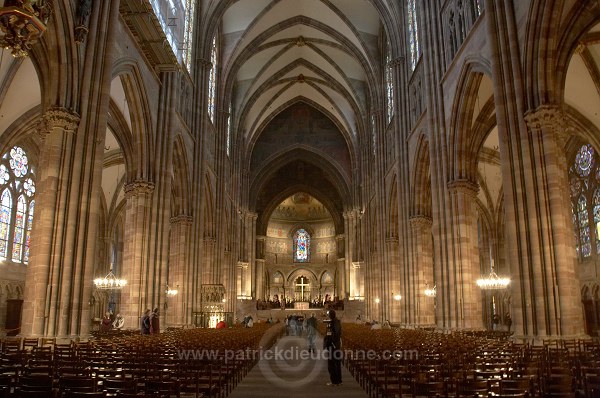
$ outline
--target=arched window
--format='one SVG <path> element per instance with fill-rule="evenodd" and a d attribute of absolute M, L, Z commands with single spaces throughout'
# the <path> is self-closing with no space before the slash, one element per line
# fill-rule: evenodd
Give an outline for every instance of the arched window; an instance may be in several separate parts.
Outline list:
<path fill-rule="evenodd" d="M 212 42 L 211 53 L 210 57 L 211 67 L 208 84 L 208 109 L 209 117 L 211 121 L 215 122 L 214 115 L 215 117 L 216 87 L 217 58 L 216 34 Z"/>
<path fill-rule="evenodd" d="M 580 147 L 570 168 L 569 172 L 572 206 L 572 213 L 575 236 L 577 256 L 581 259 L 587 258 L 595 254 L 600 254 L 600 169 L 598 162 L 597 155 L 591 145 L 585 144 Z"/>
<path fill-rule="evenodd" d="M 29 259 L 30 234 L 33 221 L 35 186 L 33 173 L 29 167 L 27 155 L 22 148 L 16 146 L 3 155 L 0 161 L 0 187 L 1 191 L 0 200 L 0 259 L 4 260 L 9 259 L 13 262 L 27 264 Z"/>
<path fill-rule="evenodd" d="M 184 37 L 181 55 L 182 60 L 188 71 L 191 72 L 192 62 L 193 33 L 195 18 L 195 0 L 185 0 Z"/>
<path fill-rule="evenodd" d="M 310 235 L 306 230 L 302 229 L 298 229 L 294 235 L 294 262 L 309 262 L 310 258 Z"/>
<path fill-rule="evenodd" d="M 387 118 L 387 122 L 390 123 L 394 112 L 393 82 L 392 74 L 391 55 L 391 49 L 389 43 L 387 45 L 385 64 L 385 73 L 386 95 L 386 102 Z"/>
<path fill-rule="evenodd" d="M 407 0 L 407 19 L 409 44 L 411 63 L 412 70 L 414 71 L 415 69 L 421 53 L 418 32 L 418 21 L 416 5 L 416 0 Z"/>
<path fill-rule="evenodd" d="M 226 152 L 227 156 L 230 156 L 231 150 L 231 127 L 232 129 L 231 122 L 231 117 L 232 107 L 230 102 L 228 109 L 227 117 L 226 134 Z"/>

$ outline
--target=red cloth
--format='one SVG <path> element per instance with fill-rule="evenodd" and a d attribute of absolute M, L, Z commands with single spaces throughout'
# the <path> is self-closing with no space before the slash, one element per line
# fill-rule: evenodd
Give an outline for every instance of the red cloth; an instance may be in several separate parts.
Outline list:
<path fill-rule="evenodd" d="M 216 326 L 217 329 L 227 328 L 227 324 L 223 321 L 219 321 Z"/>

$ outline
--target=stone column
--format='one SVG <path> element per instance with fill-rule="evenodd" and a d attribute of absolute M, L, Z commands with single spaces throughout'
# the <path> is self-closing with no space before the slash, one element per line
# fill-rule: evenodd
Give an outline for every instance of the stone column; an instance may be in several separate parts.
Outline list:
<path fill-rule="evenodd" d="M 149 266 L 147 257 L 149 230 L 148 222 L 154 189 L 154 184 L 147 181 L 136 181 L 125 185 L 126 206 L 125 213 L 123 263 L 123 278 L 127 280 L 127 284 L 121 291 L 121 312 L 128 327 L 134 327 L 138 325 L 141 314 L 147 308 L 151 309 L 153 303 L 149 301 L 148 292 Z"/>
<path fill-rule="evenodd" d="M 425 296 L 424 292 L 427 287 L 431 288 L 435 285 L 434 276 L 433 252 L 432 241 L 432 218 L 422 215 L 415 215 L 410 218 L 412 238 L 412 246 L 414 263 L 411 265 L 410 276 L 414 289 L 412 300 L 418 310 L 415 314 L 415 323 L 420 326 L 430 326 L 435 324 L 435 298 L 431 297 Z"/>
<path fill-rule="evenodd" d="M 251 279 L 249 263 L 245 262 L 237 262 L 237 298 L 242 299 L 247 299 L 251 297 L 252 280 Z"/>
<path fill-rule="evenodd" d="M 34 337 L 59 334 L 64 337 L 72 299 L 71 292 L 73 267 L 72 256 L 72 249 L 65 253 L 62 249 L 66 232 L 65 223 L 69 222 L 72 228 L 77 221 L 75 217 L 69 217 L 69 207 L 64 205 L 68 202 L 70 181 L 71 163 L 63 161 L 71 158 L 75 144 L 75 135 L 80 119 L 77 114 L 61 107 L 53 107 L 45 112 L 41 129 L 43 141 L 37 184 L 36 214 L 31 237 L 31 255 L 26 274 L 27 287 L 25 293 L 22 315 L 21 335 Z"/>
<path fill-rule="evenodd" d="M 248 262 L 250 263 L 251 283 L 251 290 L 246 292 L 251 298 L 256 299 L 257 276 L 256 263 L 256 245 L 252 243 L 256 242 L 256 222 L 259 214 L 252 212 L 247 212 L 246 215 L 245 225 L 246 239 L 248 251 L 247 256 Z"/>
<path fill-rule="evenodd" d="M 171 289 L 177 289 L 178 293 L 176 296 L 169 298 L 167 321 L 168 326 L 178 326 L 191 323 L 192 300 L 191 293 L 192 289 L 191 282 L 191 276 L 188 267 L 189 258 L 188 254 L 190 233 L 193 220 L 191 216 L 185 215 L 178 215 L 170 220 L 171 227 L 170 236 L 170 242 L 168 278 L 168 284 Z"/>
<path fill-rule="evenodd" d="M 265 296 L 264 287 L 266 282 L 264 274 L 265 272 L 265 244 L 266 236 L 257 236 L 256 239 L 256 288 L 255 286 L 256 294 L 255 299 L 259 299 L 264 300 Z"/>
<path fill-rule="evenodd" d="M 516 238 L 521 242 L 526 241 L 531 249 L 530 253 L 516 253 L 513 248 L 509 256 L 513 281 L 512 291 L 514 307 L 513 323 L 517 334 L 529 335 L 533 334 L 541 338 L 548 336 L 566 336 L 573 337 L 582 336 L 585 330 L 577 266 L 569 193 L 568 172 L 564 149 L 566 145 L 566 128 L 562 112 L 555 106 L 542 106 L 526 113 L 525 120 L 530 133 L 520 137 L 522 144 L 527 146 L 528 151 L 523 154 L 523 163 L 527 180 L 527 207 L 534 211 L 528 214 L 528 228 L 518 228 Z M 513 240 L 511 247 L 516 248 L 513 234 L 507 234 L 507 239 Z M 522 257 L 514 261 L 516 256 Z"/>
<path fill-rule="evenodd" d="M 444 309 L 447 315 L 448 325 L 452 328 L 482 329 L 483 325 L 481 309 L 481 293 L 475 282 L 480 276 L 480 270 L 477 253 L 477 234 L 476 213 L 474 205 L 477 196 L 478 188 L 477 184 L 467 180 L 455 180 L 448 183 L 453 217 L 452 226 L 455 252 L 453 258 L 449 265 L 448 275 L 436 286 L 441 287 L 445 297 L 449 299 Z"/>
<path fill-rule="evenodd" d="M 336 284 L 335 289 L 336 289 L 335 293 L 340 299 L 344 299 L 348 297 L 348 290 L 346 289 L 347 283 L 347 271 L 345 253 L 345 235 L 336 235 L 336 260 L 337 278 L 335 282 Z"/>
<path fill-rule="evenodd" d="M 218 284 L 222 282 L 217 280 L 217 276 L 215 272 L 216 262 L 215 255 L 216 243 L 216 238 L 212 236 L 205 236 L 203 240 L 203 245 L 202 278 L 202 284 Z"/>
<path fill-rule="evenodd" d="M 402 310 L 402 300 L 406 300 L 406 295 L 403 291 L 402 293 L 397 271 L 400 267 L 399 260 L 399 242 L 398 238 L 394 236 L 395 237 L 386 237 L 386 243 L 388 256 L 387 258 L 390 264 L 388 268 L 389 272 L 386 276 L 390 281 L 391 291 L 387 292 L 390 299 L 390 304 L 389 313 L 384 315 L 384 319 L 389 319 L 390 322 L 395 323 L 399 323 L 402 318 L 401 314 Z M 398 301 L 397 296 L 398 296 L 402 297 Z"/>

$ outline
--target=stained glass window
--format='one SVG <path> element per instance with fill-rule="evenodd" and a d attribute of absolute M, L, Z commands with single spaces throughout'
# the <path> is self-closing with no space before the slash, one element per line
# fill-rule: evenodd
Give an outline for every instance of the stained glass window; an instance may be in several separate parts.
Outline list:
<path fill-rule="evenodd" d="M 3 191 L 1 198 L 0 219 L 0 258 L 5 259 L 7 255 L 8 245 L 8 241 L 10 229 L 10 225 L 12 209 L 12 198 L 8 188 Z"/>
<path fill-rule="evenodd" d="M 578 258 L 583 259 L 587 258 L 595 254 L 600 254 L 600 168 L 598 164 L 597 154 L 591 145 L 586 144 L 581 146 L 575 155 L 569 173 L 570 191 L 572 202 L 572 211 L 575 236 L 576 252 Z"/>
<path fill-rule="evenodd" d="M 595 189 L 593 199 L 593 218 L 595 230 L 596 244 L 596 253 L 600 253 L 600 187 Z"/>
<path fill-rule="evenodd" d="M 208 111 L 211 121 L 215 122 L 214 115 L 215 117 L 216 87 L 217 59 L 216 35 L 213 39 L 211 52 L 210 59 L 211 65 L 211 69 L 209 74 L 208 91 Z"/>
<path fill-rule="evenodd" d="M 20 147 L 16 146 L 4 154 L 0 160 L 0 185 L 5 186 L 0 199 L 1 204 L 0 211 L 0 259 L 4 260 L 8 259 L 18 263 L 27 263 L 29 258 L 30 231 L 33 223 L 35 187 L 34 176 L 26 152 Z"/>
<path fill-rule="evenodd" d="M 371 141 L 372 147 L 372 153 L 374 157 L 376 154 L 376 130 L 375 115 L 373 114 L 371 115 L 371 119 L 372 143 Z"/>
<path fill-rule="evenodd" d="M 228 110 L 227 116 L 226 135 L 226 152 L 227 156 L 230 156 L 231 144 L 231 127 L 232 129 L 231 122 L 231 117 L 232 107 L 230 103 Z"/>
<path fill-rule="evenodd" d="M 391 50 L 388 42 L 386 54 L 385 67 L 386 100 L 387 110 L 387 122 L 390 123 L 394 112 L 393 82 L 392 74 L 391 57 Z"/>
<path fill-rule="evenodd" d="M 35 202 L 33 199 L 30 204 L 27 221 L 27 227 L 24 247 L 23 260 L 24 263 L 27 264 L 29 259 L 30 240 L 31 232 L 33 221 L 34 208 Z"/>
<path fill-rule="evenodd" d="M 418 61 L 421 53 L 418 32 L 418 19 L 416 5 L 416 0 L 407 0 L 408 36 L 412 70 L 415 70 Z"/>
<path fill-rule="evenodd" d="M 181 50 L 182 63 L 186 66 L 187 70 L 191 72 L 192 62 L 193 31 L 194 27 L 195 15 L 195 0 L 186 0 L 185 14 L 184 37 L 183 44 Z"/>
<path fill-rule="evenodd" d="M 191 57 L 195 8 L 195 4 L 196 0 L 150 0 L 154 13 L 158 20 L 169 44 L 179 62 L 186 66 L 189 72 L 191 69 Z"/>
<path fill-rule="evenodd" d="M 310 236 L 306 230 L 302 229 L 298 229 L 294 236 L 294 262 L 308 262 L 310 257 Z"/>

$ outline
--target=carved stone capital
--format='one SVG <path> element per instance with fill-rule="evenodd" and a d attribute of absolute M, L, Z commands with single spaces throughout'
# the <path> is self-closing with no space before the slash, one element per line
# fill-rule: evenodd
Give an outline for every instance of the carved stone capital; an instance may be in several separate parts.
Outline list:
<path fill-rule="evenodd" d="M 197 58 L 196 60 L 196 64 L 199 66 L 209 70 L 212 68 L 212 64 L 210 61 L 203 58 Z"/>
<path fill-rule="evenodd" d="M 138 180 L 131 183 L 125 185 L 124 188 L 125 194 L 127 198 L 133 196 L 140 194 L 152 194 L 155 188 L 155 184 L 147 181 Z"/>
<path fill-rule="evenodd" d="M 191 225 L 193 221 L 193 217 L 188 215 L 181 214 L 171 218 L 170 221 L 171 224 L 176 224 Z"/>
<path fill-rule="evenodd" d="M 212 236 L 205 236 L 203 240 L 205 246 L 215 246 L 216 244 L 216 238 Z"/>
<path fill-rule="evenodd" d="M 397 236 L 389 236 L 387 237 L 386 237 L 385 241 L 388 246 L 392 246 L 393 247 L 399 244 L 399 240 Z"/>
<path fill-rule="evenodd" d="M 246 212 L 246 218 L 252 221 L 256 221 L 258 217 L 258 214 L 254 212 Z"/>
<path fill-rule="evenodd" d="M 60 129 L 71 132 L 75 132 L 80 122 L 80 117 L 78 114 L 63 107 L 54 106 L 56 107 L 51 107 L 44 113 L 42 118 L 43 122 L 43 130 L 48 133 L 49 133 L 55 129 Z"/>
<path fill-rule="evenodd" d="M 566 130 L 566 124 L 567 126 L 565 115 L 559 107 L 554 105 L 543 105 L 534 110 L 527 111 L 524 116 L 524 119 L 530 130 L 547 130 L 562 131 Z"/>
<path fill-rule="evenodd" d="M 432 218 L 428 216 L 424 215 L 414 215 L 409 218 L 409 220 L 410 226 L 415 229 L 427 228 L 431 228 L 432 224 Z"/>
<path fill-rule="evenodd" d="M 531 110 L 525 113 L 524 119 L 528 127 L 532 131 L 537 131 L 550 132 L 555 134 L 560 146 L 565 146 L 570 135 L 566 117 L 563 111 L 556 105 L 543 105 L 534 110 Z"/>
<path fill-rule="evenodd" d="M 461 193 L 476 198 L 479 191 L 479 187 L 476 183 L 466 179 L 456 179 L 448 182 L 447 186 L 450 192 L 453 194 Z"/>
<path fill-rule="evenodd" d="M 390 61 L 388 65 L 393 68 L 396 67 L 400 66 L 405 60 L 405 57 L 401 56 L 402 57 L 398 57 Z"/>

